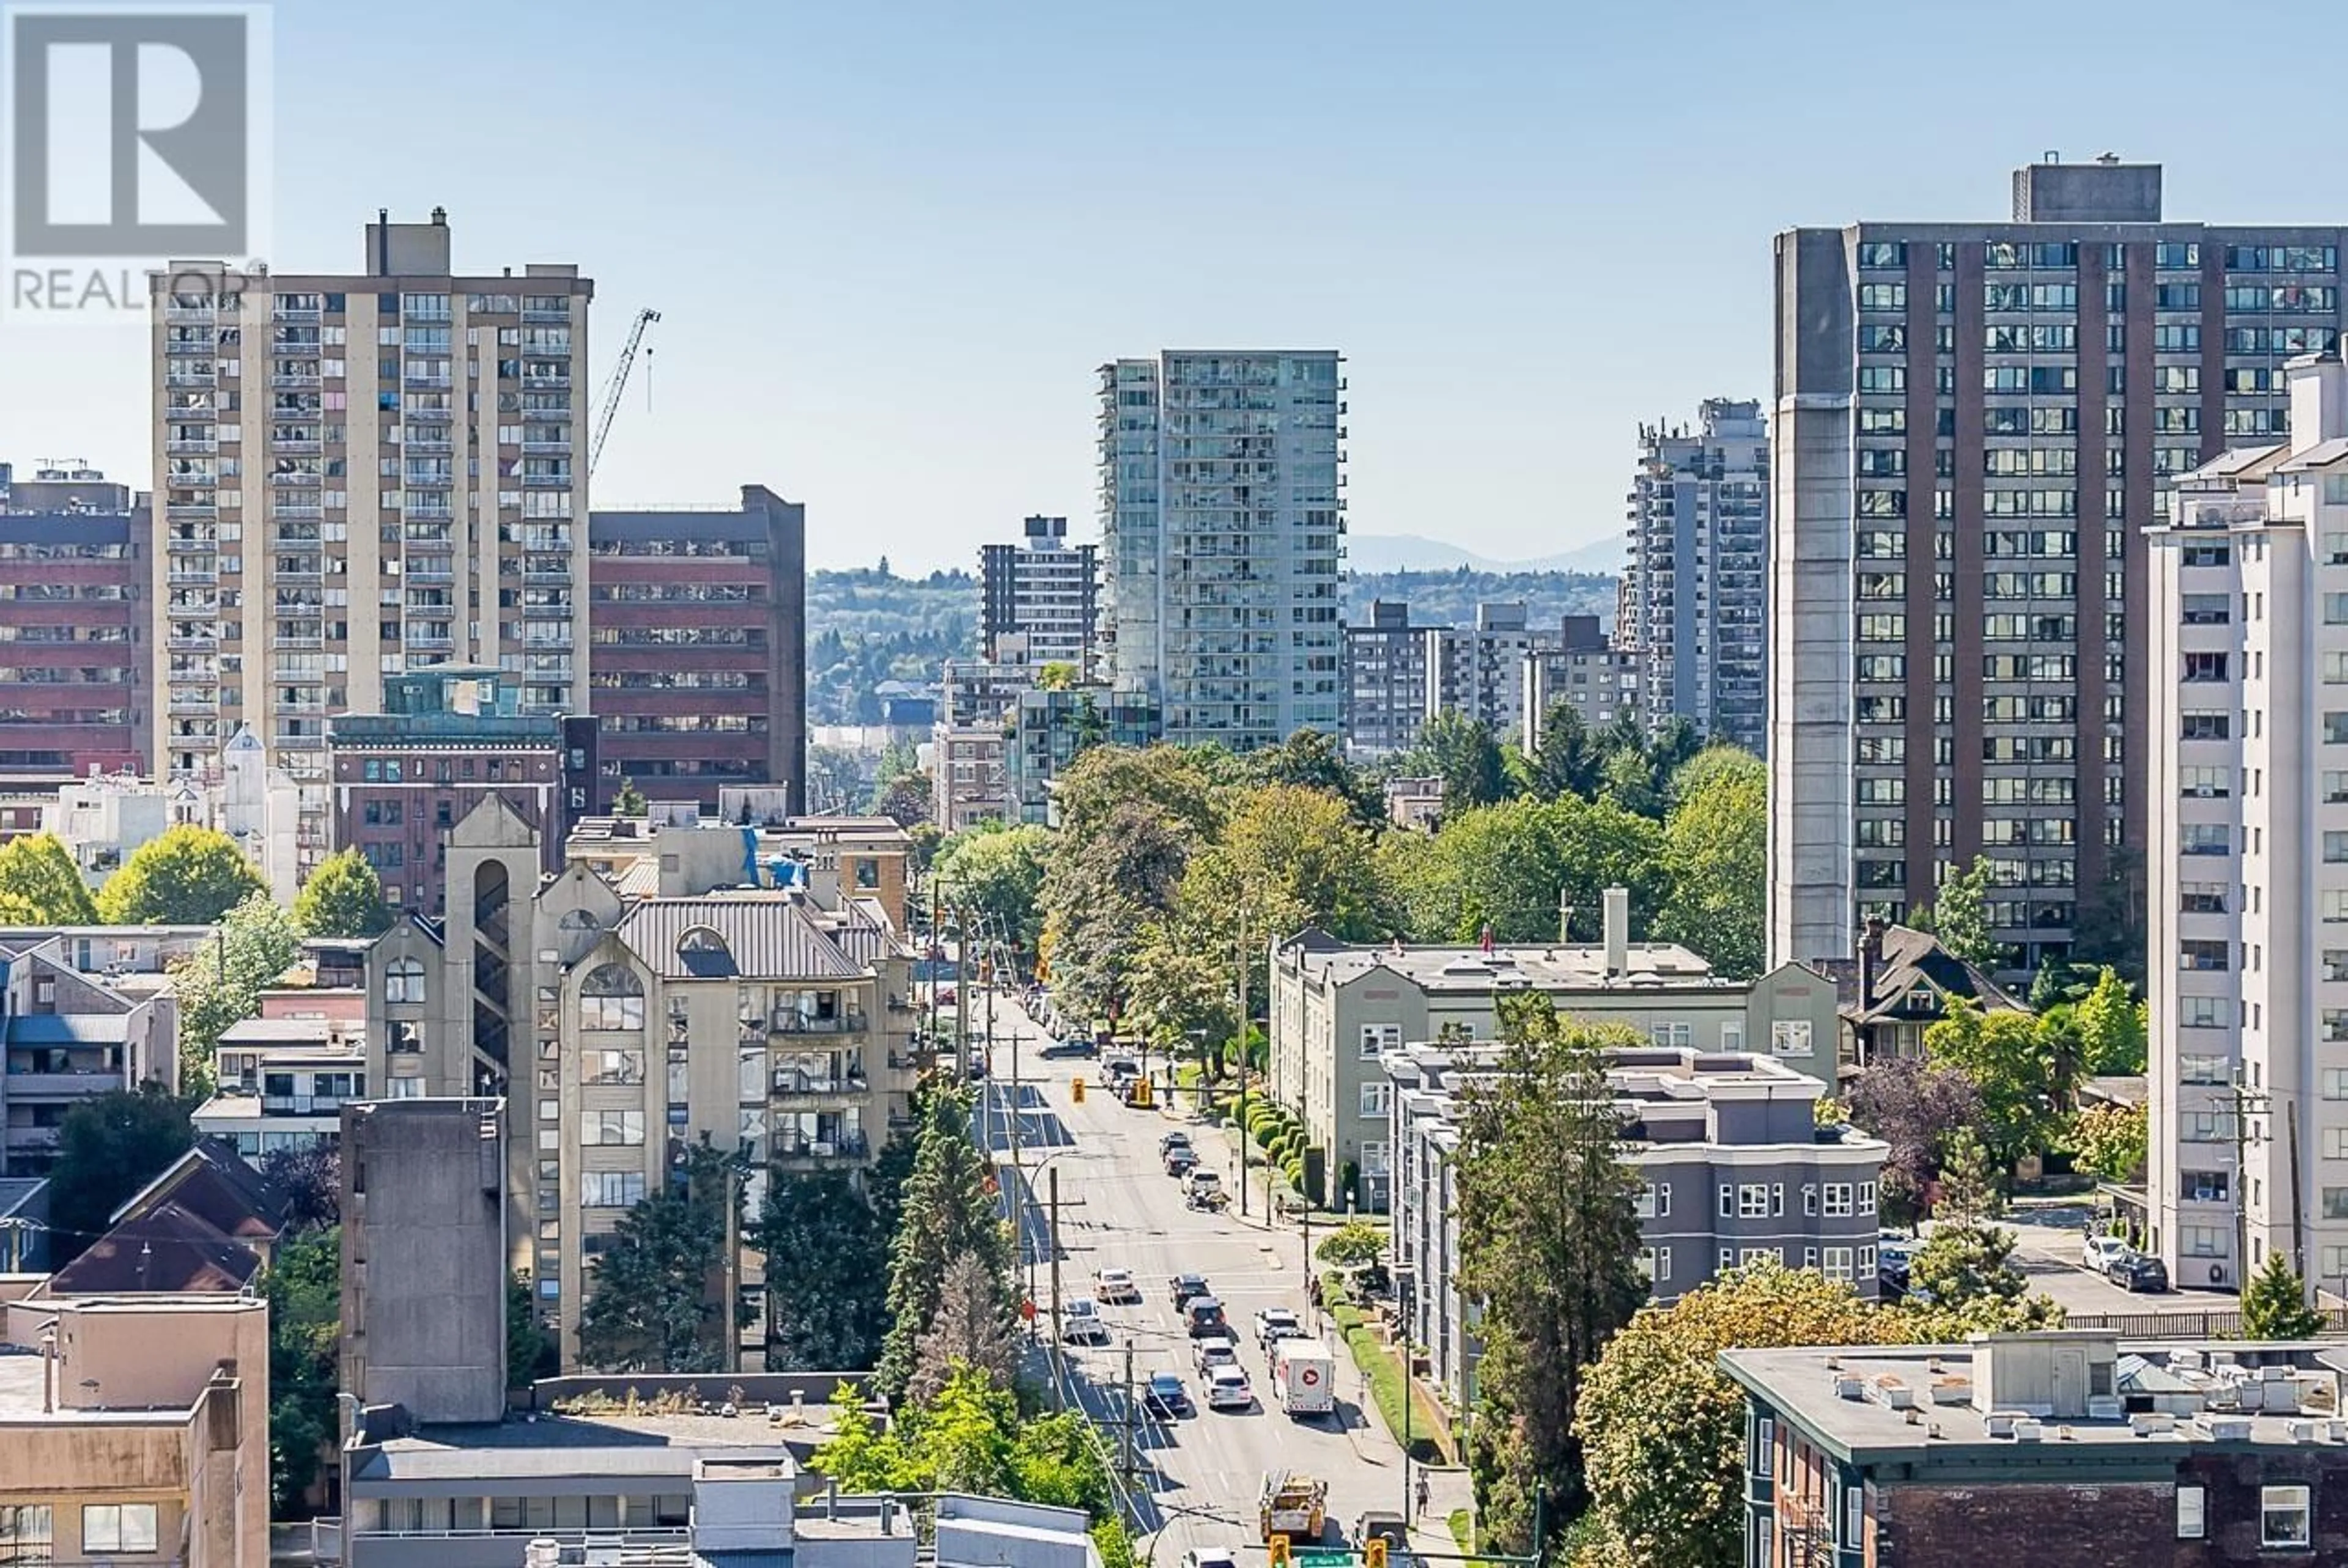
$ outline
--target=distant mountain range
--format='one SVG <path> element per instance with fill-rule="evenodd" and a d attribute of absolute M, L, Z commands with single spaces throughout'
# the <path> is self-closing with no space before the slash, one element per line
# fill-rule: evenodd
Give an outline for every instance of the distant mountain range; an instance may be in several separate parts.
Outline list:
<path fill-rule="evenodd" d="M 1417 536 L 1369 536 L 1349 537 L 1347 566 L 1355 572 L 1446 571 L 1465 568 L 1477 572 L 1510 573 L 1555 571 L 1614 575 L 1622 570 L 1626 546 L 1619 536 L 1604 538 L 1562 553 L 1524 560 L 1505 560 L 1489 558 L 1451 544 Z"/>

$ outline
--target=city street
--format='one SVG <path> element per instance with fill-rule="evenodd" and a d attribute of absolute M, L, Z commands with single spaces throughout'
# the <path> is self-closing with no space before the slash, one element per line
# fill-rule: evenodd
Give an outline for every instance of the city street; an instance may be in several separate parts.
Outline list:
<path fill-rule="evenodd" d="M 1129 1110 L 1097 1087 L 1098 1061 L 1085 1057 L 1046 1061 L 1035 1050 L 1045 1037 L 1014 1005 L 997 999 L 995 1047 L 980 1119 L 990 1153 L 1007 1163 L 1014 1122 L 1028 1201 L 1020 1203 L 1022 1252 L 1045 1340 L 1051 1318 L 1049 1217 L 1045 1208 L 1052 1171 L 1059 1173 L 1062 1297 L 1090 1294 L 1097 1269 L 1130 1268 L 1143 1294 L 1139 1305 L 1103 1306 L 1109 1342 L 1066 1348 L 1066 1386 L 1117 1442 L 1124 1418 L 1128 1354 L 1137 1387 L 1156 1372 L 1179 1375 L 1195 1405 L 1204 1392 L 1168 1290 L 1173 1274 L 1203 1273 L 1225 1310 L 1259 1404 L 1248 1412 L 1205 1410 L 1136 1431 L 1135 1500 L 1152 1535 L 1144 1550 L 1168 1568 L 1189 1547 L 1246 1547 L 1257 1542 L 1257 1495 L 1264 1471 L 1286 1468 L 1327 1481 L 1330 1536 L 1347 1531 L 1364 1509 L 1402 1510 L 1406 1483 L 1401 1451 L 1368 1406 L 1361 1378 L 1343 1347 L 1336 1347 L 1338 1409 L 1333 1416 L 1295 1422 L 1269 1403 L 1269 1367 L 1251 1333 L 1258 1308 L 1286 1306 L 1310 1322 L 1299 1232 L 1263 1227 L 1261 1205 L 1251 1219 L 1186 1209 L 1179 1184 L 1164 1174 L 1157 1146 L 1165 1131 L 1190 1125 L 1187 1112 Z M 1430 1519 L 1421 1522 L 1420 1545 L 1453 1551 L 1441 1514 L 1461 1501 L 1459 1478 L 1437 1472 Z M 1192 1129 L 1203 1163 L 1233 1184 L 1236 1165 L 1220 1132 Z M 1021 1082 L 1014 1095 L 1009 1040 L 1019 1030 Z M 1089 1091 L 1083 1104 L 1074 1104 L 1071 1080 L 1083 1076 Z M 1006 1187 L 1017 1194 L 1024 1181 L 1005 1171 Z"/>

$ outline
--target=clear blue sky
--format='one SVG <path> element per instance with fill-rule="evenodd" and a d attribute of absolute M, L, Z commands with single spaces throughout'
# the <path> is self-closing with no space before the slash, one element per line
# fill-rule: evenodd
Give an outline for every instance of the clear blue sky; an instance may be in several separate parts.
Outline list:
<path fill-rule="evenodd" d="M 1191 345 L 1340 346 L 1349 356 L 1351 528 L 1358 534 L 1422 533 L 1506 559 L 1550 554 L 1618 532 L 1637 421 L 1687 413 L 1704 395 L 1766 395 L 1772 232 L 1793 223 L 2001 215 L 2011 167 L 2048 149 L 2165 161 L 2172 218 L 2324 221 L 2348 220 L 2331 5 L 1968 4 L 1392 4 L 1383 0 L 1203 0 L 1186 5 L 897 3 L 754 5 L 287 0 L 276 8 L 277 265 L 355 271 L 362 223 L 381 205 L 411 220 L 447 205 L 462 270 L 573 260 L 598 281 L 597 377 L 640 304 L 664 311 L 649 379 L 633 388 L 595 488 L 602 502 L 716 499 L 754 480 L 808 504 L 815 564 L 959 565 L 1037 509 L 1092 523 L 1093 368 L 1110 356 Z M 145 481 L 147 398 L 141 333 L 0 330 L 0 458 L 80 456 Z"/>

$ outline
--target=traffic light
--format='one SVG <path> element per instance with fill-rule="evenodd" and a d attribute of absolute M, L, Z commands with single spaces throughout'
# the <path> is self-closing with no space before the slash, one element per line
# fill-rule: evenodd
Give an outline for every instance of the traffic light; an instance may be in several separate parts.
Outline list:
<path fill-rule="evenodd" d="M 1274 1533 L 1268 1538 L 1268 1568 L 1290 1568 L 1292 1560 L 1291 1537 L 1284 1533 Z"/>
<path fill-rule="evenodd" d="M 1072 1080 L 1071 1087 L 1073 1103 L 1084 1104 L 1086 1096 L 1086 1081 L 1081 1076 Z"/>
<path fill-rule="evenodd" d="M 1387 1568 L 1388 1542 L 1384 1536 L 1372 1536 L 1364 1545 L 1364 1559 L 1365 1568 Z"/>

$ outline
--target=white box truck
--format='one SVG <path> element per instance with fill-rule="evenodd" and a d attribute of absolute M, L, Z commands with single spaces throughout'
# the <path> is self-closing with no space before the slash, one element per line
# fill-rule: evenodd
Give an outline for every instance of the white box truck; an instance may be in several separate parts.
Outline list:
<path fill-rule="evenodd" d="M 1324 1414 L 1334 1409 L 1335 1359 L 1330 1348 L 1320 1341 L 1300 1338 L 1276 1340 L 1272 1348 L 1273 1385 L 1277 1400 L 1292 1418 Z"/>

